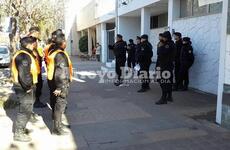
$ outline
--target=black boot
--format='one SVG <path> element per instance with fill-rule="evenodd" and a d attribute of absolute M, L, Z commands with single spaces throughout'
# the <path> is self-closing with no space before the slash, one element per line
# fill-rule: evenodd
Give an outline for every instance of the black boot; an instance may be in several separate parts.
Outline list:
<path fill-rule="evenodd" d="M 163 92 L 161 99 L 154 104 L 159 105 L 167 104 L 167 101 L 166 96 L 167 96 L 165 92 Z"/>
<path fill-rule="evenodd" d="M 31 140 L 31 138 L 26 134 L 24 129 L 16 129 L 14 135 L 14 141 L 25 142 L 30 142 Z"/>
<path fill-rule="evenodd" d="M 173 92 L 168 92 L 167 97 L 167 101 L 169 102 L 173 102 L 172 93 Z"/>
<path fill-rule="evenodd" d="M 69 133 L 67 132 L 63 129 L 62 123 L 57 121 L 54 121 L 54 128 L 52 134 L 57 135 L 66 135 Z"/>

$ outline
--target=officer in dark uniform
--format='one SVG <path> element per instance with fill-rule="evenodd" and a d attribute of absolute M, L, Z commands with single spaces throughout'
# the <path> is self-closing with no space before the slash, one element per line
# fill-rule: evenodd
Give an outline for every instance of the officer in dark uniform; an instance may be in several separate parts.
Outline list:
<path fill-rule="evenodd" d="M 181 33 L 177 32 L 174 33 L 174 34 L 176 49 L 175 64 L 174 77 L 175 75 L 175 83 L 173 89 L 175 91 L 177 91 L 179 86 L 179 82 L 180 66 L 180 59 L 181 51 L 183 43 L 182 41 L 182 37 Z"/>
<path fill-rule="evenodd" d="M 162 96 L 160 100 L 157 102 L 156 103 L 157 105 L 166 104 L 167 104 L 167 101 L 173 101 L 172 96 L 173 75 L 173 71 L 174 67 L 173 62 L 174 61 L 176 48 L 174 43 L 172 40 L 171 34 L 168 30 L 161 35 L 163 38 L 163 40 L 159 42 L 158 47 L 157 53 L 158 55 L 156 67 L 157 67 L 157 70 L 160 70 L 161 74 L 161 78 L 159 81 L 161 88 L 162 92 Z"/>
<path fill-rule="evenodd" d="M 35 108 L 43 108 L 47 106 L 47 105 L 42 103 L 40 100 L 40 98 L 42 94 L 43 81 L 42 76 L 42 71 L 41 72 L 38 76 L 38 82 L 36 86 L 36 94 L 35 92 L 36 99 L 34 105 Z M 38 47 L 36 51 L 34 51 L 37 59 L 39 62 L 39 63 L 41 70 L 42 70 L 43 53 L 43 49 L 39 47 Z M 37 38 L 37 42 L 38 42 L 40 35 L 40 29 L 37 27 L 31 27 L 29 31 L 29 35 L 27 36 L 31 36 Z"/>
<path fill-rule="evenodd" d="M 181 64 L 180 69 L 180 76 L 179 85 L 181 86 L 181 90 L 183 91 L 187 91 L 188 90 L 189 80 L 189 70 L 191 66 L 192 66 L 194 62 L 194 58 L 192 43 L 189 37 L 184 37 L 183 40 L 183 46 L 181 51 L 180 60 Z"/>
<path fill-rule="evenodd" d="M 62 114 L 64 113 L 67 103 L 68 88 L 72 79 L 72 64 L 70 59 L 68 55 L 65 51 L 66 45 L 65 37 L 64 34 L 58 34 L 54 40 L 54 44 L 53 49 L 50 50 L 47 63 L 47 73 L 50 90 L 51 97 L 50 95 L 51 106 L 53 111 L 52 116 L 54 120 L 54 125 L 53 132 L 51 133 L 58 135 L 64 135 L 68 133 L 63 129 L 62 120 Z"/>
<path fill-rule="evenodd" d="M 141 48 L 140 52 L 138 56 L 138 60 L 140 67 L 139 75 L 142 81 L 142 86 L 140 90 L 138 92 L 140 93 L 145 92 L 150 89 L 149 82 L 150 84 L 149 73 L 150 66 L 152 62 L 152 60 L 151 59 L 153 55 L 152 46 L 150 42 L 148 40 L 148 35 L 142 35 L 141 38 Z"/>
<path fill-rule="evenodd" d="M 122 72 L 123 74 L 124 72 L 124 70 L 123 70 L 125 66 L 126 60 L 127 43 L 124 41 L 123 40 L 123 36 L 119 34 L 118 33 L 116 41 L 117 39 L 117 41 L 113 46 L 109 45 L 109 49 L 113 50 L 116 60 L 116 71 L 118 78 L 118 80 L 114 83 L 116 86 L 120 86 L 123 82 Z"/>
<path fill-rule="evenodd" d="M 31 141 L 31 138 L 27 135 L 26 134 L 26 125 L 31 117 L 32 113 L 33 106 L 35 98 L 34 96 L 35 86 L 37 84 L 38 76 L 39 72 L 40 74 L 39 66 L 38 61 L 37 63 L 36 57 L 33 53 L 37 46 L 37 39 L 33 37 L 25 37 L 20 40 L 21 46 L 21 50 L 17 51 L 12 60 L 12 69 L 11 67 L 14 83 L 14 87 L 16 94 L 20 101 L 19 107 L 19 111 L 17 115 L 16 120 L 14 123 L 14 140 L 23 142 L 27 142 Z"/>
<path fill-rule="evenodd" d="M 133 39 L 130 39 L 129 42 L 127 49 L 128 51 L 128 60 L 127 64 L 128 62 L 128 67 L 134 69 L 134 68 L 136 64 L 135 57 L 136 49 L 136 45 L 134 43 Z"/>
<path fill-rule="evenodd" d="M 139 55 L 141 51 L 141 37 L 137 36 L 136 41 L 136 52 L 135 56 L 136 64 L 139 64 L 138 59 Z"/>

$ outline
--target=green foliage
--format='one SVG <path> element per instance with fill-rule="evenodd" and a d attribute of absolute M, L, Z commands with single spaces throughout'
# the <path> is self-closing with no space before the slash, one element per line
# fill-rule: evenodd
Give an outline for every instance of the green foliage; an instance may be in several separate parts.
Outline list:
<path fill-rule="evenodd" d="M 88 51 L 88 36 L 84 36 L 80 38 L 79 43 L 79 48 L 82 53 L 87 53 Z"/>
<path fill-rule="evenodd" d="M 4 17 L 8 17 L 10 16 L 15 17 L 18 21 L 19 32 L 23 34 L 26 34 L 31 26 L 39 26 L 42 32 L 41 39 L 46 39 L 47 37 L 47 31 L 50 35 L 55 29 L 62 28 L 64 23 L 64 4 L 65 0 L 54 0 L 56 1 L 47 0 L 0 0 L 0 16 Z"/>

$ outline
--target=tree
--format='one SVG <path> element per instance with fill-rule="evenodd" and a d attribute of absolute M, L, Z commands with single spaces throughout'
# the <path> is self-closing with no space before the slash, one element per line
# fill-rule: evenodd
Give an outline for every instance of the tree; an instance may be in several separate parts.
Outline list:
<path fill-rule="evenodd" d="M 79 48 L 82 53 L 84 53 L 88 52 L 88 36 L 84 36 L 80 38 L 79 43 Z"/>
<path fill-rule="evenodd" d="M 64 4 L 65 0 L 52 0 L 54 1 L 48 0 L 1 0 L 0 7 L 0 11 L 3 16 L 10 16 L 16 18 L 18 22 L 18 32 L 21 34 L 26 34 L 31 26 L 39 26 L 42 32 L 42 39 L 46 39 L 50 33 L 58 28 L 62 28 L 64 23 Z"/>

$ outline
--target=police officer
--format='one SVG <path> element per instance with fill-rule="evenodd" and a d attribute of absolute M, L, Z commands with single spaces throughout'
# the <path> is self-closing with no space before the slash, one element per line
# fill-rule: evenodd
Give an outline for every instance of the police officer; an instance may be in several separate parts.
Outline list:
<path fill-rule="evenodd" d="M 23 142 L 27 142 L 31 141 L 31 138 L 25 133 L 26 129 L 26 125 L 31 117 L 34 101 L 34 93 L 35 85 L 37 84 L 38 80 L 38 75 L 40 72 L 39 62 L 37 61 L 36 57 L 33 52 L 37 47 L 37 39 L 33 37 L 25 37 L 20 40 L 21 46 L 21 50 L 17 51 L 12 60 L 12 69 L 11 67 L 14 83 L 14 88 L 20 103 L 19 106 L 19 112 L 17 113 L 16 120 L 14 123 L 15 130 L 14 131 L 14 140 Z"/>
<path fill-rule="evenodd" d="M 177 32 L 174 33 L 174 34 L 176 49 L 175 64 L 174 77 L 175 75 L 175 83 L 173 89 L 175 91 L 177 91 L 179 86 L 179 82 L 180 66 L 180 59 L 181 51 L 183 43 L 182 41 L 182 37 L 181 33 Z"/>
<path fill-rule="evenodd" d="M 52 133 L 58 135 L 64 135 L 68 133 L 63 129 L 62 122 L 62 114 L 64 113 L 67 103 L 67 98 L 69 85 L 72 79 L 72 75 L 73 73 L 71 60 L 65 50 L 66 46 L 65 35 L 63 34 L 58 34 L 54 40 L 54 46 L 52 50 L 51 48 L 47 59 L 48 59 L 47 68 L 47 76 L 51 92 L 49 93 L 51 94 L 50 98 L 52 110 L 52 115 L 54 122 L 54 127 Z"/>
<path fill-rule="evenodd" d="M 122 72 L 123 74 L 124 72 L 124 70 L 123 70 L 125 66 L 126 60 L 127 43 L 123 40 L 123 36 L 119 34 L 118 33 L 116 40 L 117 42 L 112 46 L 113 45 L 109 45 L 109 49 L 113 50 L 116 60 L 116 73 L 118 77 L 117 81 L 113 84 L 115 84 L 115 86 L 120 86 L 123 82 Z"/>
<path fill-rule="evenodd" d="M 167 31 L 160 35 L 163 37 L 162 41 L 159 42 L 158 47 L 157 53 L 158 55 L 157 62 L 156 66 L 157 70 L 161 72 L 161 78 L 159 81 L 161 87 L 162 93 L 161 99 L 157 102 L 156 103 L 157 105 L 166 104 L 167 104 L 167 101 L 173 102 L 172 95 L 173 76 L 173 70 L 174 66 L 173 63 L 175 56 L 175 50 L 176 50 L 174 42 L 172 40 L 171 33 L 168 31 Z"/>
<path fill-rule="evenodd" d="M 43 108 L 47 106 L 47 105 L 42 103 L 40 100 L 40 99 L 42 92 L 43 82 L 42 75 L 42 71 L 41 72 L 38 76 L 38 83 L 36 85 L 36 95 L 35 93 L 36 99 L 34 105 L 35 108 Z M 39 62 L 40 69 L 42 70 L 42 64 L 43 59 L 44 55 L 43 54 L 43 48 L 39 47 L 34 52 L 36 57 Z M 38 43 L 38 41 L 40 36 L 40 29 L 37 27 L 31 27 L 29 30 L 29 35 L 27 36 L 31 36 L 36 38 Z"/>
<path fill-rule="evenodd" d="M 181 51 L 180 60 L 181 64 L 180 69 L 180 76 L 179 85 L 181 86 L 181 90 L 183 91 L 187 91 L 188 90 L 189 80 L 189 70 L 191 66 L 192 66 L 194 62 L 194 58 L 192 43 L 189 37 L 184 37 L 183 40 L 183 46 Z"/>
<path fill-rule="evenodd" d="M 141 38 L 142 37 L 138 36 L 136 38 L 136 55 L 135 56 L 136 64 L 139 64 L 138 59 L 139 55 L 141 51 Z"/>
<path fill-rule="evenodd" d="M 151 59 L 153 55 L 152 49 L 152 45 L 151 44 L 148 40 L 148 34 L 147 36 L 146 34 L 141 36 L 141 49 L 138 55 L 138 60 L 140 67 L 139 75 L 141 79 L 142 83 L 142 87 L 141 88 L 138 92 L 140 93 L 145 92 L 150 89 L 149 82 L 150 84 L 149 73 L 150 66 L 152 62 L 152 60 Z"/>
<path fill-rule="evenodd" d="M 128 60 L 127 64 L 128 62 L 128 67 L 134 69 L 134 68 L 136 64 L 135 56 L 136 50 L 136 45 L 134 43 L 133 39 L 130 39 L 129 42 L 127 49 L 128 51 Z"/>

